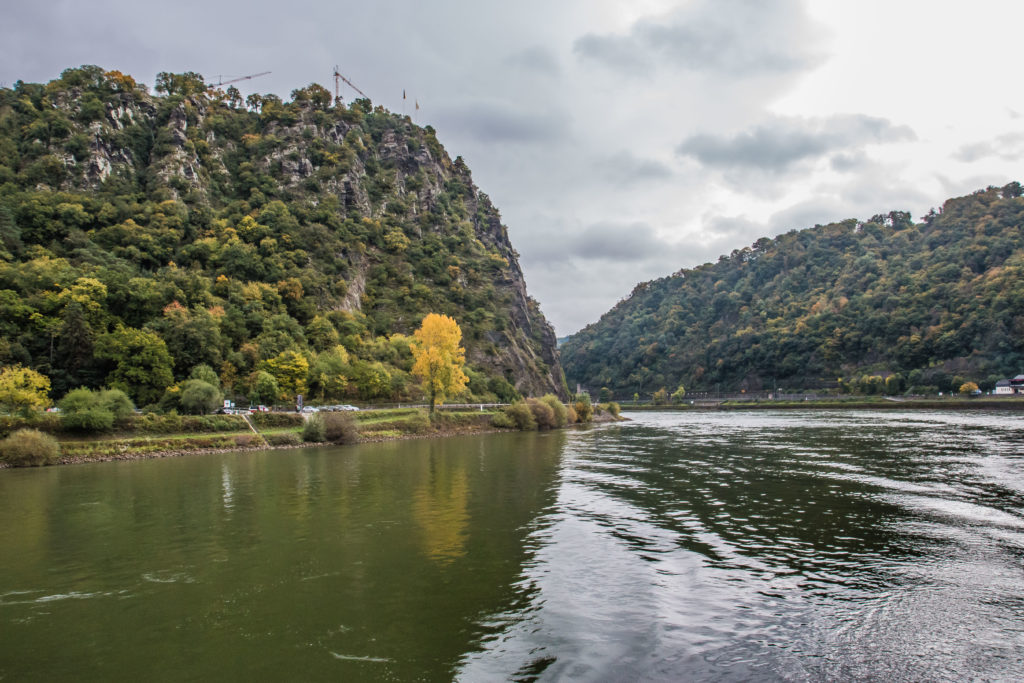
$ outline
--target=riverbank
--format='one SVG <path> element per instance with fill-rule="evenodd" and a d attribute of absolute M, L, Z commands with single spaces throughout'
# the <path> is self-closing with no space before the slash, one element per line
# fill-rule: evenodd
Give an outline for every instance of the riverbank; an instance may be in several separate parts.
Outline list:
<path fill-rule="evenodd" d="M 264 423 L 259 430 L 241 431 L 240 427 L 244 424 L 238 416 L 212 416 L 201 420 L 191 419 L 183 423 L 193 428 L 210 430 L 202 433 L 182 433 L 140 434 L 127 429 L 128 423 L 122 424 L 120 433 L 85 437 L 63 434 L 54 429 L 60 448 L 60 456 L 50 465 L 148 459 L 224 453 L 323 447 L 334 444 L 302 441 L 304 416 L 295 414 L 275 413 L 253 421 Z M 493 426 L 492 419 L 500 410 L 448 410 L 436 412 L 433 418 L 424 409 L 410 408 L 363 410 L 353 414 L 359 431 L 356 444 L 506 432 L 512 430 Z M 596 410 L 590 424 L 625 420 L 602 410 Z M 42 426 L 56 426 L 56 421 L 49 419 Z M 0 461 L 0 469 L 13 467 L 8 463 Z M 138 428 L 144 429 L 148 426 L 140 418 Z"/>

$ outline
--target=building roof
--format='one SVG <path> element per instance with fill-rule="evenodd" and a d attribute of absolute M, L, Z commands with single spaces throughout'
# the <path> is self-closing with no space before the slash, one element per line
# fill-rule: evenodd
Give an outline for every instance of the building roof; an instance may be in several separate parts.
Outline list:
<path fill-rule="evenodd" d="M 1010 380 L 1006 379 L 1002 379 L 1002 380 L 997 381 L 995 386 L 1008 386 L 1011 384 Z"/>

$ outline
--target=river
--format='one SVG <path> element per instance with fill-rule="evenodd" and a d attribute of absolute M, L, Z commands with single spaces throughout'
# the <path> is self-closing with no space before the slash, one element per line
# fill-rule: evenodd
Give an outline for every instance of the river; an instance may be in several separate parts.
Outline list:
<path fill-rule="evenodd" d="M 626 423 L 537 434 L 510 434 L 0 471 L 0 680 L 795 680 L 1020 680 L 1024 673 L 1024 417 L 1003 412 L 638 412 Z"/>

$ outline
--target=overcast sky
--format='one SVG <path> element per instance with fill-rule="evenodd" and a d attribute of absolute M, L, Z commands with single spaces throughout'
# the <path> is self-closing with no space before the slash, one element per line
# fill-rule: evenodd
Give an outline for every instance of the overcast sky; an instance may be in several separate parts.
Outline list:
<path fill-rule="evenodd" d="M 7 0 L 0 35 L 4 48 L 0 84 L 49 81 L 67 67 L 89 64 L 121 70 L 152 86 L 157 71 L 197 71 L 213 81 L 265 71 L 272 74 L 240 84 L 240 91 L 280 94 L 316 81 L 332 89 L 334 64 L 378 104 L 412 114 L 418 100 L 417 123 L 433 125 L 450 154 L 464 156 L 477 183 L 501 210 L 533 296 L 562 337 L 595 320 L 640 282 L 696 265 L 790 229 L 900 209 L 918 218 L 948 197 L 1024 178 L 1017 170 L 1024 147 L 1024 91 L 1019 86 L 1024 3 L 1001 0 L 810 0 L 523 0 L 497 3 L 465 0 L 272 1 L 147 3 L 139 0 Z"/>

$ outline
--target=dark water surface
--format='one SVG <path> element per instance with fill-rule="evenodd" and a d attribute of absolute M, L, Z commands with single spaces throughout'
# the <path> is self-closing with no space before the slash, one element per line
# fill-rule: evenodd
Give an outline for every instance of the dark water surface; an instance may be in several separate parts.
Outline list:
<path fill-rule="evenodd" d="M 632 422 L 580 431 L 501 435 L 344 447 L 0 471 L 0 680 L 905 680 L 1024 679 L 1024 417 L 992 413 L 759 412 L 634 414 Z"/>

